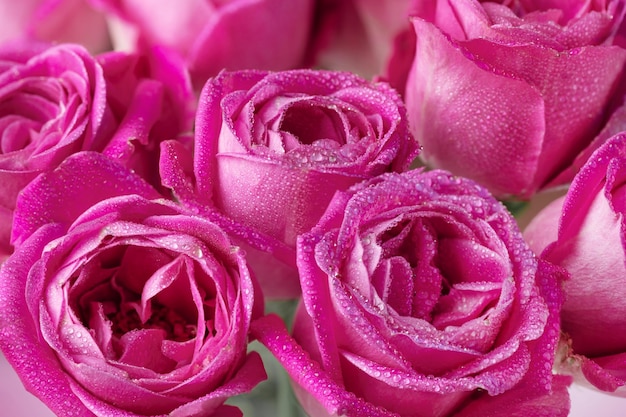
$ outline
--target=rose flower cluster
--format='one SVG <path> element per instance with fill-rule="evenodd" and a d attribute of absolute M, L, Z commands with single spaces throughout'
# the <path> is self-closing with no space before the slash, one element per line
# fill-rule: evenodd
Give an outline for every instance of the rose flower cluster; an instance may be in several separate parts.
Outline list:
<path fill-rule="evenodd" d="M 311 417 L 568 417 L 572 384 L 591 388 L 609 398 L 626 394 L 626 0 L 395 0 L 193 0 L 152 2 L 148 0 L 0 0 L 0 297 L 0 351 L 26 388 L 57 416 L 146 417 L 235 417 L 245 412 L 229 399 L 248 393 L 272 375 L 259 348 L 283 368 L 302 411 Z M 295 311 L 281 315 L 269 312 L 277 301 L 292 300 Z"/>

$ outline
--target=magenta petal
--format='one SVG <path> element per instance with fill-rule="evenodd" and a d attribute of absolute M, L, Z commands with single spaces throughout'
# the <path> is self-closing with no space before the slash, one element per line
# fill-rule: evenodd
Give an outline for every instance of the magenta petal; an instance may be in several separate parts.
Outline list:
<path fill-rule="evenodd" d="M 562 290 L 562 283 L 569 278 L 565 270 L 540 259 L 538 264 L 537 275 L 540 286 L 540 292 L 544 299 L 548 312 L 546 326 L 543 332 L 536 342 L 529 344 L 531 348 L 531 366 L 520 386 L 526 387 L 528 393 L 533 393 L 538 396 L 550 391 L 550 384 L 552 384 L 552 390 L 556 389 L 569 382 L 558 376 L 553 376 L 552 369 L 556 360 L 556 352 L 560 338 L 560 327 L 559 316 L 565 297 Z M 551 358 L 552 367 L 540 363 L 546 358 Z M 540 319 L 537 317 L 531 317 L 531 321 Z M 532 322 L 529 327 L 532 333 Z"/>
<path fill-rule="evenodd" d="M 67 159 L 54 176 L 44 174 L 38 181 L 34 181 L 23 193 L 17 204 L 18 211 L 14 221 L 12 240 L 16 246 L 20 244 L 41 225 L 51 221 L 68 224 L 82 212 L 96 202 L 106 198 L 131 193 L 142 195 L 151 198 L 158 198 L 159 194 L 151 187 L 138 177 L 131 175 L 119 165 L 100 154 L 92 153 L 82 153 Z M 36 220 L 26 215 L 35 210 L 39 211 L 41 217 Z M 58 201 L 69 200 L 76 203 L 69 206 L 59 206 Z M 75 172 L 81 172 L 81 176 L 77 178 Z M 116 184 L 115 188 L 107 186 L 109 184 Z"/>
<path fill-rule="evenodd" d="M 314 257 L 313 247 L 317 243 L 317 239 L 308 239 L 300 236 L 298 248 L 298 267 L 303 294 L 307 294 L 307 299 L 318 300 L 318 299 L 327 300 L 330 295 L 325 282 L 326 278 L 323 273 L 314 267 L 313 257 Z M 307 331 L 303 336 L 311 339 L 312 348 L 319 352 L 319 361 L 333 379 L 340 380 L 341 376 L 338 352 L 336 348 L 337 338 L 333 326 L 326 328 L 318 328 L 313 332 Z M 305 324 L 312 323 L 332 323 L 334 320 L 330 306 L 320 303 L 309 303 L 306 307 L 307 313 L 301 312 L 312 316 L 314 320 L 302 320 Z M 305 307 L 301 304 L 300 308 Z"/>
<path fill-rule="evenodd" d="M 623 105 L 616 109 L 602 130 L 585 149 L 580 152 L 569 167 L 563 171 L 548 184 L 548 187 L 571 182 L 574 177 L 595 151 L 613 136 L 618 134 L 626 130 L 626 104 Z"/>
<path fill-rule="evenodd" d="M 395 368 L 388 368 L 347 353 L 346 357 L 345 372 L 351 374 L 354 380 L 346 381 L 346 384 L 352 392 L 357 392 L 365 398 L 376 398 L 376 404 L 401 416 L 408 415 L 428 416 L 437 414 L 450 415 L 460 402 L 470 396 L 470 388 L 472 381 L 459 379 L 455 381 L 446 380 L 420 375 L 414 372 L 404 372 Z M 403 395 L 399 396 L 399 390 Z M 419 410 L 417 415 L 415 410 Z"/>
<path fill-rule="evenodd" d="M 302 389 L 301 394 L 305 402 L 311 404 L 311 408 L 315 409 L 315 402 L 320 412 L 324 411 L 330 415 L 344 415 L 348 417 L 359 417 L 365 415 L 375 417 L 392 417 L 394 414 L 379 408 L 356 397 L 334 381 L 316 362 L 312 361 L 305 351 L 289 336 L 283 322 L 277 316 L 269 315 L 252 323 L 252 334 L 271 351 L 286 370 L 295 383 Z M 324 414 L 313 414 L 320 417 Z"/>
<path fill-rule="evenodd" d="M 13 247 L 7 242 L 10 242 L 11 228 L 13 220 L 13 212 L 3 207 L 0 207 L 0 265 L 13 251 Z"/>
<path fill-rule="evenodd" d="M 16 276 L 25 276 L 29 268 L 39 257 L 46 242 L 61 235 L 63 230 L 57 225 L 50 225 L 44 227 L 31 236 L 26 247 L 2 264 L 2 279 L 0 279 L 0 301 L 4 307 L 0 316 L 0 348 L 8 361 L 21 376 L 22 382 L 28 391 L 38 396 L 56 413 L 63 414 L 69 407 L 78 415 L 89 413 L 88 409 L 73 395 L 69 379 L 60 366 L 57 356 L 52 350 L 41 346 L 37 323 L 24 319 L 30 315 L 23 298 L 25 291 L 25 280 L 15 279 Z"/>
<path fill-rule="evenodd" d="M 162 184 L 166 187 L 175 190 L 178 198 L 183 201 L 191 201 L 194 194 L 192 182 L 193 172 L 193 159 L 191 154 L 191 150 L 186 148 L 184 143 L 172 140 L 161 142 L 161 153 L 159 163 L 159 168 Z"/>
<path fill-rule="evenodd" d="M 208 81 L 202 90 L 203 100 L 203 106 L 196 112 L 196 132 L 194 144 L 194 169 L 198 199 L 202 202 L 211 198 L 214 194 L 216 162 L 215 156 L 220 146 L 227 146 L 227 149 L 237 146 L 236 139 L 234 144 L 230 141 L 220 144 L 218 139 L 222 137 L 220 132 L 233 127 L 230 125 L 222 126 L 222 110 L 220 106 L 223 98 L 227 92 L 226 87 L 220 81 L 220 77 Z M 263 77 L 264 73 L 260 72 L 248 72 L 245 77 L 227 77 L 228 83 L 234 91 L 249 89 L 259 80 Z"/>
<path fill-rule="evenodd" d="M 481 316 L 482 313 L 498 299 L 501 289 L 499 285 L 494 287 L 490 290 L 486 289 L 487 286 L 482 285 L 474 290 L 471 288 L 451 288 L 450 293 L 440 298 L 433 323 L 436 327 L 441 329 L 451 325 L 460 325 L 470 320 Z"/>
<path fill-rule="evenodd" d="M 296 236 L 311 228 L 326 209 L 326 202 L 330 200 L 336 189 L 344 189 L 356 183 L 359 178 L 331 173 L 317 172 L 282 166 L 249 158 L 221 153 L 217 158 L 216 186 L 220 189 L 229 191 L 221 194 L 215 203 L 220 209 L 237 219 L 251 219 L 244 223 L 272 236 L 276 236 L 290 246 L 295 246 Z"/>
<path fill-rule="evenodd" d="M 600 45 L 610 36 L 615 22 L 616 16 L 612 16 L 608 13 L 603 13 L 591 11 L 578 19 L 572 19 L 557 40 L 568 48 L 573 48 L 588 45 Z"/>
<path fill-rule="evenodd" d="M 522 393 L 512 390 L 504 394 L 492 397 L 485 395 L 477 398 L 453 416 L 457 417 L 499 417 L 505 415 L 515 417 L 565 417 L 569 415 L 570 409 L 570 402 L 567 388 L 571 382 L 567 377 L 559 376 L 555 378 L 554 387 L 552 391 L 543 395 L 527 397 Z"/>
<path fill-rule="evenodd" d="M 535 182 L 540 185 L 552 178 L 563 166 L 567 166 L 581 150 L 585 148 L 605 122 L 603 114 L 599 110 L 605 108 L 613 96 L 616 84 L 623 75 L 621 69 L 626 61 L 626 51 L 616 47 L 603 46 L 587 47 L 569 51 L 562 54 L 555 54 L 553 50 L 532 45 L 515 47 L 500 46 L 479 40 L 473 40 L 464 45 L 480 59 L 492 65 L 500 71 L 525 81 L 531 87 L 540 92 L 545 104 L 545 136 L 541 146 L 541 153 L 536 175 Z M 550 67 L 552 77 L 546 77 L 545 67 Z"/>
<path fill-rule="evenodd" d="M 392 276 L 388 290 L 388 295 L 384 301 L 394 308 L 399 315 L 409 315 L 412 313 L 413 301 L 413 294 L 417 291 L 414 291 L 412 278 L 413 274 L 409 264 L 402 258 L 398 257 L 390 258 L 390 275 Z"/>
<path fill-rule="evenodd" d="M 128 110 L 116 133 L 106 147 L 103 153 L 113 159 L 117 159 L 126 164 L 132 155 L 135 146 L 148 145 L 150 141 L 150 131 L 160 116 L 163 98 L 162 85 L 156 81 L 149 80 L 140 83 L 135 92 L 133 100 L 130 105 Z M 135 140 L 139 143 L 134 144 Z"/>
<path fill-rule="evenodd" d="M 438 246 L 441 265 L 441 268 L 447 273 L 449 272 L 451 276 L 455 276 L 458 282 L 475 282 L 486 281 L 499 282 L 512 273 L 510 264 L 507 255 L 500 254 L 475 242 L 469 241 L 465 239 L 455 238 L 442 239 Z"/>
<path fill-rule="evenodd" d="M 240 369 L 233 377 L 212 393 L 178 408 L 171 413 L 171 417 L 184 417 L 190 415 L 205 414 L 210 415 L 214 410 L 218 410 L 225 400 L 233 396 L 249 391 L 260 382 L 267 378 L 260 356 L 255 352 L 248 355 Z M 234 410 L 227 411 L 236 415 Z M 215 415 L 223 415 L 217 411 Z"/>
<path fill-rule="evenodd" d="M 161 354 L 161 345 L 165 335 L 162 331 L 154 330 L 143 330 L 133 333 L 127 334 L 122 340 L 124 350 L 119 360 L 125 364 L 143 368 L 148 368 L 161 373 L 166 373 L 176 364 Z"/>
<path fill-rule="evenodd" d="M 594 361 L 586 357 L 575 357 L 580 363 L 580 370 L 585 380 L 601 391 L 608 392 L 614 392 L 624 385 L 624 378 L 617 377 L 612 374 L 612 372 L 606 370 L 605 368 Z M 623 369 L 623 365 L 619 368 Z"/>
<path fill-rule="evenodd" d="M 479 357 L 480 353 L 474 350 L 448 344 L 440 343 L 430 340 L 420 340 L 420 337 L 402 334 L 394 334 L 390 339 L 393 344 L 404 357 L 410 361 L 411 368 L 422 375 L 441 375 L 447 370 L 454 369 Z M 463 381 L 459 379 L 457 384 L 452 383 L 450 379 L 442 379 L 438 381 L 440 390 L 462 387 L 469 389 L 474 388 L 475 384 L 470 381 Z"/>
<path fill-rule="evenodd" d="M 173 409 L 187 402 L 187 398 L 170 396 L 150 391 L 136 383 L 122 373 L 116 374 L 105 368 L 75 363 L 67 363 L 62 364 L 72 376 L 71 381 L 75 393 L 72 397 L 78 395 L 87 407 L 97 409 L 101 408 L 106 409 L 114 408 L 119 413 L 158 415 L 169 409 Z M 109 391 L 103 394 L 98 388 Z M 141 399 L 141 404 L 136 400 Z M 105 396 L 106 400 L 101 399 Z"/>
<path fill-rule="evenodd" d="M 423 157 L 432 166 L 450 170 L 460 175 L 471 177 L 499 194 L 524 194 L 531 190 L 546 128 L 544 118 L 544 102 L 537 90 L 519 79 L 497 74 L 477 59 L 471 57 L 464 47 L 448 39 L 433 25 L 416 18 L 412 22 L 418 35 L 415 61 L 407 82 L 406 99 L 409 118 L 416 138 L 424 146 Z"/>

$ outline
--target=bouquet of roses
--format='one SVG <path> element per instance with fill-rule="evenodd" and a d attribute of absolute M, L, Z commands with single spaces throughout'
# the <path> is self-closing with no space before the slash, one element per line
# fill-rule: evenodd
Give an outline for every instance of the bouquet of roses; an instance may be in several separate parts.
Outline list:
<path fill-rule="evenodd" d="M 0 267 L 0 351 L 25 388 L 57 416 L 241 416 L 286 415 L 373 417 L 569 416 L 574 387 L 587 387 L 607 399 L 626 398 L 626 0 L 557 1 L 553 0 L 194 0 L 153 2 L 146 0 L 0 0 Z M 298 402 L 263 410 L 277 396 Z"/>

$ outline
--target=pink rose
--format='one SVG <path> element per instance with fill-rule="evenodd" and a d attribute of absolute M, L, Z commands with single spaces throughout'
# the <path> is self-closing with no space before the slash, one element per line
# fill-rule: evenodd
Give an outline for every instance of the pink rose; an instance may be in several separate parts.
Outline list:
<path fill-rule="evenodd" d="M 249 390 L 266 376 L 258 354 L 246 354 L 248 329 L 252 319 L 262 313 L 262 301 L 258 296 L 241 250 L 233 246 L 225 232 L 209 221 L 187 213 L 178 206 L 165 200 L 141 178 L 99 153 L 82 152 L 69 158 L 55 171 L 41 175 L 24 190 L 18 201 L 14 232 L 16 251 L 0 268 L 0 347 L 28 390 L 39 398 L 58 415 L 103 416 L 238 416 L 240 411 L 222 403 L 229 397 Z"/>
<path fill-rule="evenodd" d="M 426 163 L 478 181 L 499 196 L 530 197 L 539 189 L 568 182 L 593 150 L 612 135 L 626 128 L 626 108 L 623 104 L 624 96 L 626 49 L 611 44 L 623 18 L 624 4 L 623 0 L 558 2 L 542 1 L 520 1 L 510 8 L 500 4 L 473 0 L 438 0 L 436 12 L 425 19 L 415 18 L 413 24 L 417 39 L 415 56 L 406 89 L 406 98 L 410 121 L 416 138 L 424 147 L 423 156 Z"/>
<path fill-rule="evenodd" d="M 626 189 L 626 133 L 615 136 L 594 153 L 575 178 L 566 196 L 555 201 L 536 216 L 525 231 L 525 236 L 532 248 L 544 259 L 566 268 L 572 277 L 564 284 L 565 300 L 561 313 L 563 330 L 569 342 L 569 349 L 563 363 L 563 370 L 577 374 L 599 389 L 617 393 L 623 397 L 626 393 L 626 247 L 625 241 Z"/>
<path fill-rule="evenodd" d="M 264 272 L 256 271 L 267 296 L 294 296 L 300 292 L 295 271 L 295 238 L 316 224 L 336 190 L 345 189 L 361 180 L 389 171 L 401 171 L 407 168 L 419 150 L 417 144 L 409 134 L 404 106 L 396 92 L 384 83 L 369 83 L 353 74 L 308 70 L 296 70 L 283 72 L 246 71 L 221 74 L 208 82 L 201 93 L 196 119 L 195 148 L 192 165 L 190 157 L 173 142 L 164 143 L 162 167 L 165 185 L 172 187 L 180 200 L 213 208 L 239 224 L 241 239 L 276 256 L 257 259 L 252 251 L 250 261 L 253 268 L 263 268 Z M 283 274 L 284 266 L 274 265 L 278 257 L 293 267 Z M 263 234 L 262 243 L 254 242 L 260 240 L 252 234 Z M 185 185 L 185 173 L 193 178 Z"/>
<path fill-rule="evenodd" d="M 175 50 L 185 61 L 192 75 L 195 85 L 201 87 L 208 78 L 218 74 L 222 69 L 235 70 L 253 68 L 257 69 L 278 70 L 294 68 L 300 66 L 303 59 L 313 19 L 313 0 L 221 0 L 217 1 L 201 0 L 160 0 L 157 8 L 150 0 L 90 0 L 107 13 L 112 24 L 112 38 L 118 49 L 143 50 L 146 46 L 159 45 Z"/>
<path fill-rule="evenodd" d="M 92 52 L 101 52 L 110 48 L 110 42 L 105 17 L 90 6 L 87 0 L 0 0 L 0 43 L 22 39 L 38 40 L 39 41 L 80 43 Z"/>
<path fill-rule="evenodd" d="M 279 360 L 292 377 L 300 402 L 311 417 L 335 415 L 350 416 L 454 417 L 519 415 L 566 416 L 569 408 L 565 379 L 552 377 L 551 370 L 559 333 L 558 311 L 562 300 L 558 284 L 563 272 L 546 262 L 538 261 L 524 241 L 511 214 L 483 188 L 473 182 L 441 171 L 423 172 L 416 170 L 400 174 L 385 174 L 336 194 L 318 225 L 298 239 L 298 262 L 303 298 L 294 320 L 293 341 L 276 317 L 263 318 L 253 326 L 253 332 Z"/>
<path fill-rule="evenodd" d="M 65 44 L 54 46 L 32 43 L 21 43 L 4 46 L 0 51 L 0 261 L 12 251 L 9 242 L 12 214 L 19 191 L 39 173 L 53 169 L 66 157 L 81 150 L 105 152 L 130 166 L 153 181 L 157 180 L 158 142 L 175 137 L 188 128 L 190 120 L 184 100 L 191 99 L 189 82 L 181 71 L 163 57 L 159 63 L 155 57 L 153 63 L 139 56 L 120 53 L 110 53 L 94 58 L 83 48 L 77 45 Z M 164 81 L 156 81 L 155 76 L 162 77 Z"/>

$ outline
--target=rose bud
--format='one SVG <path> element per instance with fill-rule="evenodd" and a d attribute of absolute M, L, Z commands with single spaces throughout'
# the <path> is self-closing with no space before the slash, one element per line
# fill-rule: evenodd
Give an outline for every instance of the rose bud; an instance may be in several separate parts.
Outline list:
<path fill-rule="evenodd" d="M 612 135 L 626 128 L 626 108 L 623 103 L 624 95 L 626 49 L 611 43 L 623 19 L 623 2 L 619 0 L 602 2 L 580 1 L 565 2 L 539 1 L 504 2 L 512 6 L 474 0 L 440 0 L 430 20 L 414 17 L 413 24 L 417 39 L 413 66 L 409 75 L 405 94 L 410 121 L 415 137 L 424 146 L 423 159 L 429 166 L 446 169 L 456 174 L 471 178 L 487 187 L 499 197 L 529 198 L 539 190 L 569 182 L 591 152 Z"/>
<path fill-rule="evenodd" d="M 165 200 L 141 178 L 99 153 L 83 152 L 69 158 L 54 171 L 40 176 L 22 191 L 15 215 L 14 239 L 17 243 L 15 252 L 0 268 L 0 348 L 29 391 L 38 397 L 57 415 L 104 416 L 236 416 L 242 413 L 222 403 L 229 397 L 248 391 L 266 376 L 258 353 L 246 354 L 250 321 L 262 313 L 262 300 L 255 288 L 241 250 L 233 245 L 224 231 L 211 222 L 185 212 L 180 206 Z"/>
<path fill-rule="evenodd" d="M 19 191 L 40 173 L 53 169 L 69 155 L 84 150 L 104 152 L 126 164 L 156 183 L 159 174 L 156 166 L 160 141 L 171 138 L 188 129 L 191 121 L 185 100 L 191 100 L 191 90 L 183 72 L 163 57 L 150 62 L 146 58 L 122 53 L 108 53 L 94 58 L 81 46 L 66 44 L 51 46 L 35 43 L 5 45 L 0 48 L 0 261 L 13 251 L 9 243 L 12 214 Z"/>
<path fill-rule="evenodd" d="M 111 35 L 116 49 L 141 51 L 152 46 L 162 46 L 176 53 L 186 64 L 197 87 L 201 88 L 209 77 L 215 76 L 224 69 L 233 70 L 247 69 L 282 70 L 299 67 L 303 60 L 313 20 L 313 0 L 254 0 L 218 0 L 214 1 L 198 0 L 161 0 L 156 8 L 151 0 L 90 0 L 106 13 L 111 23 Z"/>
<path fill-rule="evenodd" d="M 318 225 L 298 239 L 298 267 L 302 288 L 302 301 L 294 319 L 292 340 L 276 316 L 265 318 L 253 325 L 253 333 L 276 356 L 293 379 L 298 399 L 310 416 L 459 417 L 517 415 L 566 416 L 569 409 L 566 377 L 553 378 L 551 370 L 559 333 L 560 282 L 565 272 L 544 261 L 539 261 L 525 243 L 515 221 L 506 208 L 475 182 L 440 171 L 423 172 L 415 170 L 401 174 L 385 174 L 336 194 Z"/>
<path fill-rule="evenodd" d="M 198 203 L 216 210 L 234 221 L 238 228 L 249 230 L 240 234 L 245 242 L 274 254 L 280 249 L 288 253 L 283 266 L 276 266 L 276 255 L 271 258 L 248 251 L 249 260 L 261 282 L 266 296 L 294 296 L 300 292 L 295 269 L 295 238 L 316 224 L 336 190 L 345 189 L 361 180 L 389 171 L 404 171 L 418 152 L 418 145 L 409 134 L 404 107 L 398 94 L 385 84 L 368 82 L 352 74 L 309 70 L 296 70 L 275 73 L 252 71 L 224 73 L 208 82 L 202 92 L 197 111 L 193 162 L 175 142 L 164 142 L 162 153 L 162 173 L 164 184 L 171 187 L 181 201 Z M 251 233 L 264 234 L 266 242 L 256 245 Z M 184 182 L 185 176 L 191 176 L 192 180 Z"/>
<path fill-rule="evenodd" d="M 566 269 L 571 276 L 564 284 L 565 300 L 561 313 L 562 327 L 567 345 L 561 371 L 576 374 L 578 381 L 588 383 L 603 391 L 614 392 L 623 397 L 626 393 L 626 254 L 624 217 L 626 213 L 626 134 L 622 133 L 613 137 L 594 153 L 574 179 L 566 195 L 556 200 L 537 215 L 523 233 L 533 250 L 543 258 Z"/>

